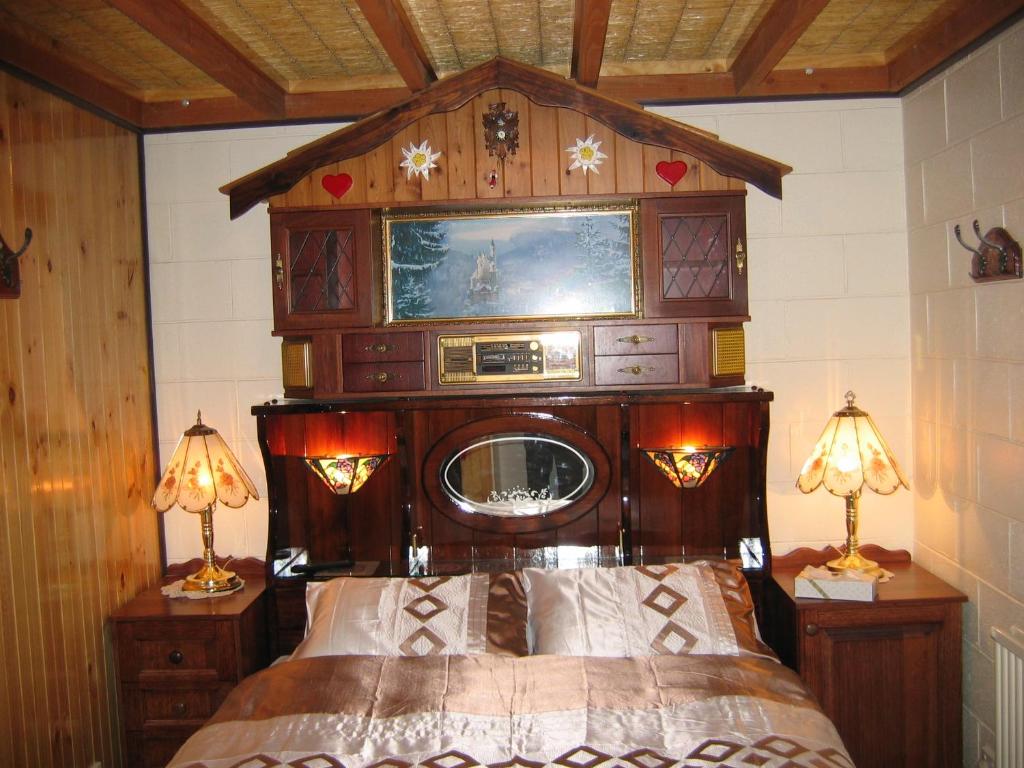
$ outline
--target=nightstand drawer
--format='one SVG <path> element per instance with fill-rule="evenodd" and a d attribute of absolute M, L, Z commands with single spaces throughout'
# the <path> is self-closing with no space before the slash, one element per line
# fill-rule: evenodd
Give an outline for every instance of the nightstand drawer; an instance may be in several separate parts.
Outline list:
<path fill-rule="evenodd" d="M 205 687 L 150 687 L 126 688 L 124 698 L 125 727 L 132 731 L 144 729 L 163 728 L 170 726 L 200 725 L 213 715 L 233 687 L 234 683 L 222 683 Z"/>
<path fill-rule="evenodd" d="M 196 725 L 161 732 L 134 735 L 128 739 L 127 748 L 127 765 L 133 768 L 163 768 L 167 765 L 184 742 L 193 733 L 200 727 Z"/>
<path fill-rule="evenodd" d="M 236 677 L 236 664 L 231 623 L 222 621 L 157 621 L 153 620 L 118 625 L 121 678 L 124 682 L 184 678 L 192 680 L 230 680 Z"/>

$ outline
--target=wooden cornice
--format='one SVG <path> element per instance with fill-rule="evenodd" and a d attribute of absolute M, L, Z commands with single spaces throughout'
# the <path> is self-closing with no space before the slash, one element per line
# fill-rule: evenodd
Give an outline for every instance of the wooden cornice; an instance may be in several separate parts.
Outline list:
<path fill-rule="evenodd" d="M 285 116 L 285 90 L 226 41 L 201 18 L 178 0 L 163 0 L 159 4 L 148 0 L 106 0 L 109 4 L 148 31 L 195 66 L 236 95 L 265 119 L 279 119 Z"/>
<path fill-rule="evenodd" d="M 731 67 L 737 95 L 747 95 L 761 84 L 829 2 L 829 0 L 775 0 Z"/>
<path fill-rule="evenodd" d="M 437 77 L 411 22 L 398 0 L 356 0 L 363 14 L 400 75 L 412 91 L 419 91 L 436 81 Z"/>
<path fill-rule="evenodd" d="M 970 0 L 951 0 L 934 12 L 925 27 L 914 33 L 911 38 L 898 44 L 899 50 L 889 52 L 894 54 L 889 62 L 889 86 L 892 91 L 898 92 L 944 62 L 951 52 L 959 50 L 1024 8 L 1024 0 L 987 0 L 981 3 Z"/>
<path fill-rule="evenodd" d="M 542 106 L 563 107 L 583 113 L 632 140 L 679 150 L 699 157 L 719 173 L 748 181 L 769 194 L 781 198 L 781 177 L 792 170 L 789 166 L 720 141 L 707 134 L 646 111 L 636 104 L 620 101 L 546 71 L 499 57 L 457 75 L 439 81 L 398 104 L 291 152 L 284 158 L 222 187 L 220 191 L 230 196 L 230 217 L 236 218 L 260 201 L 287 191 L 302 178 L 324 165 L 360 155 L 382 144 L 403 128 L 428 115 L 458 108 L 483 91 L 499 88 L 516 90 Z"/>
<path fill-rule="evenodd" d="M 17 68 L 69 94 L 134 126 L 140 126 L 143 105 L 141 101 L 95 76 L 58 53 L 59 45 L 53 41 L 46 47 L 12 33 L 9 28 L 0 26 L 0 59 Z"/>
<path fill-rule="evenodd" d="M 611 0 L 576 0 L 573 33 L 573 43 L 570 76 L 580 84 L 591 87 L 596 86 L 599 78 L 610 14 Z"/>

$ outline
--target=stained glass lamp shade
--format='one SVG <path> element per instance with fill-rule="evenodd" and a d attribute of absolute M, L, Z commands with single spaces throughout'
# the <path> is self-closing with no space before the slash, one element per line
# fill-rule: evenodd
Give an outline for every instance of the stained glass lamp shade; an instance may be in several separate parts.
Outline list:
<path fill-rule="evenodd" d="M 735 448 L 726 446 L 686 446 L 679 448 L 640 449 L 677 488 L 695 488 L 701 485 L 721 463 L 727 459 Z"/>
<path fill-rule="evenodd" d="M 214 560 L 212 515 L 217 502 L 233 508 L 242 507 L 250 498 L 259 499 L 258 494 L 251 480 L 217 431 L 203 424 L 200 412 L 197 416 L 197 423 L 184 432 L 153 496 L 152 505 L 158 512 L 166 512 L 175 505 L 188 512 L 200 514 L 204 547 L 204 566 L 197 572 L 187 577 L 183 589 L 193 591 L 219 592 L 237 587 L 241 582 L 234 573 L 218 567 Z"/>
<path fill-rule="evenodd" d="M 368 480 L 373 473 L 388 459 L 388 454 L 382 455 L 319 457 L 306 457 L 305 462 L 310 468 L 327 486 L 334 494 L 345 495 L 357 492 Z"/>
<path fill-rule="evenodd" d="M 883 495 L 893 494 L 900 486 L 910 489 L 905 476 L 870 416 L 854 404 L 855 394 L 850 391 L 846 393 L 847 406 L 833 414 L 804 465 L 797 480 L 797 487 L 804 493 L 809 493 L 822 486 L 832 494 L 846 498 L 847 541 L 845 555 L 827 563 L 834 570 L 851 570 L 879 573 L 878 564 L 860 555 L 857 531 L 859 520 L 859 500 L 863 486 Z"/>

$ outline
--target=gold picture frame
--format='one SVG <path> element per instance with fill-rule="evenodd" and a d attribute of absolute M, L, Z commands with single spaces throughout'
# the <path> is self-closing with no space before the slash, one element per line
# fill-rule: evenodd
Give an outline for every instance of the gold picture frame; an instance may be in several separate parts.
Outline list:
<path fill-rule="evenodd" d="M 387 325 L 447 322 L 522 321 L 639 317 L 641 312 L 638 207 L 635 201 L 624 204 L 510 208 L 467 211 L 409 211 L 388 209 L 382 213 L 384 315 Z"/>

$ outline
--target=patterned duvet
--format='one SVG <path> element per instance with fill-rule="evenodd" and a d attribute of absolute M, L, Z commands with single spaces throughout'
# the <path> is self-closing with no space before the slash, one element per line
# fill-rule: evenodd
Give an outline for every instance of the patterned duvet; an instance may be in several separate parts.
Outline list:
<path fill-rule="evenodd" d="M 546 656 L 513 657 L 485 655 L 468 656 L 383 657 L 379 656 L 331 656 L 288 661 L 252 676 L 235 689 L 213 719 L 184 745 L 170 765 L 176 768 L 299 768 L 413 766 L 440 768 L 558 766 L 569 768 L 732 766 L 739 768 L 849 768 L 853 765 L 830 721 L 823 715 L 795 674 L 770 659 L 726 656 L 664 656 L 621 658 Z"/>

